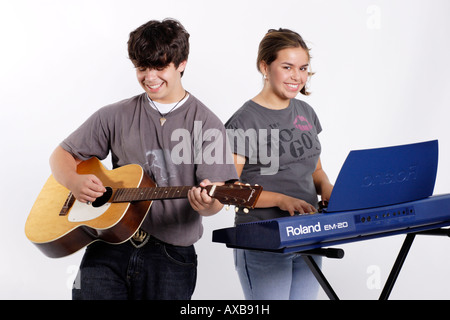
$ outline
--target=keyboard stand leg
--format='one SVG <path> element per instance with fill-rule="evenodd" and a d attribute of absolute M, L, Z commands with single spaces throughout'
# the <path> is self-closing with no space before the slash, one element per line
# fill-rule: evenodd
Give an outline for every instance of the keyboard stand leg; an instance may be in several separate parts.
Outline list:
<path fill-rule="evenodd" d="M 440 228 L 414 233 L 409 233 L 406 237 L 398 255 L 390 274 L 381 294 L 379 300 L 387 300 L 391 292 L 405 260 L 411 246 L 414 240 L 416 235 L 446 236 L 450 238 L 450 229 Z"/>
<path fill-rule="evenodd" d="M 302 257 L 318 281 L 330 300 L 339 300 L 338 296 L 336 294 L 331 286 L 327 280 L 314 260 L 311 256 L 307 255 L 302 255 Z"/>
<path fill-rule="evenodd" d="M 386 282 L 382 292 L 378 300 L 387 300 L 391 292 L 399 274 L 406 258 L 410 248 L 415 238 L 416 233 L 407 234 L 393 267 L 392 268 L 389 276 Z"/>

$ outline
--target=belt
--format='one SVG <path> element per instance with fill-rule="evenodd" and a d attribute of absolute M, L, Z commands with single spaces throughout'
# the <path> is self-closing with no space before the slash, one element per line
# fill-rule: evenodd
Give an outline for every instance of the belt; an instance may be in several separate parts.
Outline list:
<path fill-rule="evenodd" d="M 131 244 L 136 248 L 140 248 L 144 246 L 149 240 L 150 239 L 150 235 L 145 231 L 141 229 L 138 229 L 136 233 L 130 239 Z"/>

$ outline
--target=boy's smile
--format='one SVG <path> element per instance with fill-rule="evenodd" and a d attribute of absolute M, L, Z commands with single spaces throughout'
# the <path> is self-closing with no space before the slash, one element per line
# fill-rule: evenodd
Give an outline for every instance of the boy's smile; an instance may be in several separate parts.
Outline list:
<path fill-rule="evenodd" d="M 146 84 L 146 86 L 148 89 L 149 90 L 152 92 L 158 92 L 160 88 L 161 88 L 164 83 L 164 82 L 159 83 L 161 84 L 154 85 L 150 85 Z"/>

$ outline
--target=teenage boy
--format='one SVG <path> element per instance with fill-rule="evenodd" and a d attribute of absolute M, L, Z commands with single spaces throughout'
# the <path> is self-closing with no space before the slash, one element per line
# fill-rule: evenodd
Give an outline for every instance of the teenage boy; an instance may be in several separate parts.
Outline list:
<path fill-rule="evenodd" d="M 152 20 L 131 32 L 128 44 L 129 57 L 136 68 L 137 78 L 145 93 L 113 104 L 100 109 L 59 145 L 51 155 L 50 164 L 54 177 L 72 192 L 79 201 L 88 205 L 105 192 L 102 182 L 95 175 L 80 175 L 75 171 L 79 163 L 92 157 L 105 159 L 110 151 L 114 168 L 129 164 L 139 164 L 158 186 L 204 186 L 211 183 L 218 184 L 238 179 L 234 166 L 226 160 L 228 147 L 215 145 L 220 139 L 202 139 L 201 132 L 219 132 L 225 138 L 225 130 L 221 121 L 195 97 L 183 88 L 181 78 L 185 70 L 189 52 L 189 34 L 178 21 L 171 19 L 160 21 Z M 99 241 L 87 246 L 73 292 L 73 299 L 191 299 L 196 283 L 197 258 L 193 244 L 203 235 L 202 216 L 213 215 L 222 209 L 222 204 L 197 187 L 193 187 L 189 192 L 188 199 L 154 201 L 139 231 L 139 235 L 122 244 L 114 245 Z M 193 143 L 188 143 L 192 156 L 190 161 L 176 159 L 177 152 L 172 152 L 181 142 L 171 136 L 175 130 L 189 131 Z M 194 161 L 195 155 L 211 147 L 225 150 L 222 161 Z"/>

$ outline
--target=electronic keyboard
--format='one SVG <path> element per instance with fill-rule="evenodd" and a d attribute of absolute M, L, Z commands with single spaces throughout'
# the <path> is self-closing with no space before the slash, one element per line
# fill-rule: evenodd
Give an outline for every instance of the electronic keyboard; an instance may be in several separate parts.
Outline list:
<path fill-rule="evenodd" d="M 309 214 L 241 224 L 233 227 L 213 231 L 213 242 L 227 243 L 227 247 L 254 249 L 269 251 L 288 252 L 296 251 L 297 252 L 323 247 L 404 233 L 415 232 L 438 228 L 450 225 L 450 194 L 445 194 L 415 201 L 384 207 L 335 213 L 323 213 Z"/>
<path fill-rule="evenodd" d="M 274 219 L 239 224 L 234 227 L 226 228 L 213 231 L 213 242 L 225 243 L 228 247 L 280 252 L 299 252 L 329 246 L 404 233 L 416 232 L 450 226 L 450 194 L 432 195 L 437 172 L 438 142 L 435 140 L 421 143 L 383 148 L 351 151 L 348 156 L 338 176 L 327 208 L 322 213 L 312 213 Z"/>

